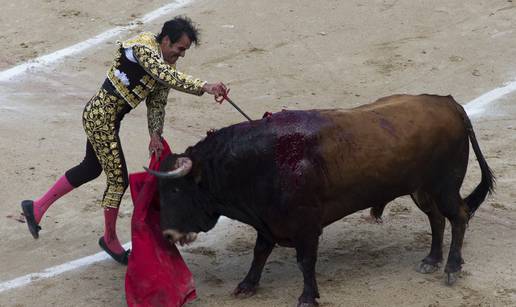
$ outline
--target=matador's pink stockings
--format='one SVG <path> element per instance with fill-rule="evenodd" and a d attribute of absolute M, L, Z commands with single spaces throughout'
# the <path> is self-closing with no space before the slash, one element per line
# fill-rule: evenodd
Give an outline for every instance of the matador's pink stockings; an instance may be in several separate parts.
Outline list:
<path fill-rule="evenodd" d="M 43 216 L 50 206 L 58 199 L 75 188 L 70 184 L 65 175 L 62 175 L 56 182 L 45 194 L 33 202 L 34 206 L 34 216 L 37 224 L 39 224 Z M 116 222 L 118 214 L 118 208 L 108 208 L 104 210 L 105 227 L 104 236 L 104 240 L 109 249 L 116 254 L 120 254 L 125 252 L 118 239 L 116 232 Z"/>
<path fill-rule="evenodd" d="M 43 216 L 49 207 L 58 199 L 69 192 L 75 188 L 70 184 L 65 175 L 64 175 L 59 178 L 51 188 L 42 196 L 33 202 L 34 208 L 34 216 L 37 224 L 39 224 Z"/>
<path fill-rule="evenodd" d="M 104 213 L 105 223 L 104 240 L 108 248 L 113 252 L 117 254 L 121 254 L 125 252 L 123 248 L 120 243 L 116 233 L 116 222 L 118 214 L 119 208 L 105 208 Z"/>

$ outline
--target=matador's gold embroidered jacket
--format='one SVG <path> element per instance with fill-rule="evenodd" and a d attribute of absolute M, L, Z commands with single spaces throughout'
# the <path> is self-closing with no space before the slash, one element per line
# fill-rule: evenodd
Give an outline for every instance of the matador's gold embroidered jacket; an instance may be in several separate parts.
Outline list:
<path fill-rule="evenodd" d="M 114 62 L 107 74 L 108 78 L 116 90 L 127 102 L 134 109 L 142 100 L 146 99 L 149 132 L 162 134 L 167 99 L 170 88 L 199 96 L 203 94 L 202 87 L 206 82 L 192 77 L 176 70 L 175 66 L 169 65 L 163 60 L 159 44 L 156 39 L 156 36 L 152 33 L 145 32 L 132 39 L 119 43 L 119 48 Z M 129 59 L 126 51 L 129 47 L 131 52 Z"/>

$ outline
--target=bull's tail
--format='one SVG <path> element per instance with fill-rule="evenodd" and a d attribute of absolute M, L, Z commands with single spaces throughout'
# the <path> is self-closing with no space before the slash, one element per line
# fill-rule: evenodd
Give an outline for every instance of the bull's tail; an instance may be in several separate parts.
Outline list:
<path fill-rule="evenodd" d="M 481 181 L 471 194 L 467 196 L 464 200 L 469 209 L 469 215 L 471 219 L 475 212 L 488 195 L 489 194 L 493 193 L 494 189 L 495 182 L 495 178 L 492 171 L 488 165 L 482 153 L 476 138 L 471 122 L 464 109 L 459 105 L 458 107 L 463 115 L 464 121 L 473 150 L 475 154 L 481 170 Z"/>

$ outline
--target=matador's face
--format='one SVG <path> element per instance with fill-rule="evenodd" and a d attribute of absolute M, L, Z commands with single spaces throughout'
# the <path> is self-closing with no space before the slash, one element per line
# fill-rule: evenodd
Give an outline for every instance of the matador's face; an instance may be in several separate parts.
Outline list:
<path fill-rule="evenodd" d="M 171 42 L 168 36 L 164 37 L 160 45 L 164 59 L 167 63 L 171 65 L 175 64 L 179 57 L 184 57 L 186 52 L 191 46 L 191 41 L 187 35 L 183 34 L 179 40 L 174 43 Z"/>

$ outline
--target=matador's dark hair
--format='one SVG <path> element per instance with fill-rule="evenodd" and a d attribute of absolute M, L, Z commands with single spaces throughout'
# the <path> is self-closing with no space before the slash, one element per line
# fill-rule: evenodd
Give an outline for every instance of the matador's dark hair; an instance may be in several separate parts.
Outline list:
<path fill-rule="evenodd" d="M 161 33 L 159 33 L 156 40 L 160 43 L 165 36 L 168 36 L 171 42 L 174 43 L 178 41 L 181 37 L 183 33 L 187 35 L 191 42 L 198 46 L 200 36 L 199 31 L 191 20 L 191 19 L 185 16 L 178 16 L 166 22 L 165 22 L 162 28 Z"/>

